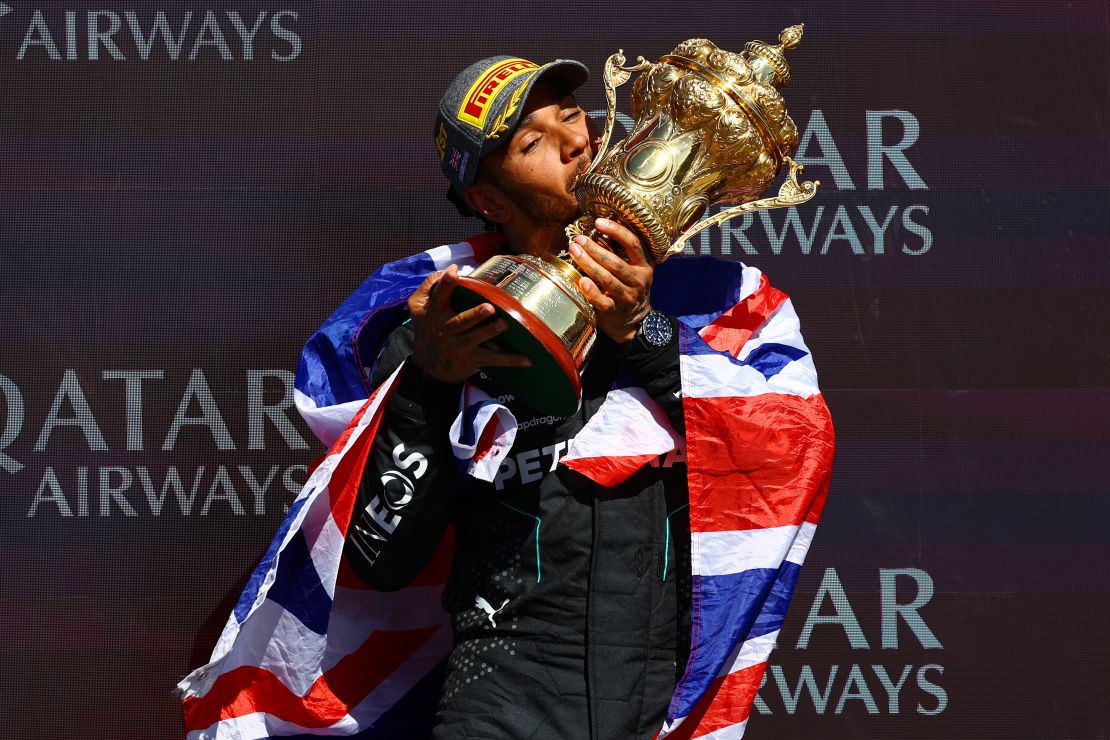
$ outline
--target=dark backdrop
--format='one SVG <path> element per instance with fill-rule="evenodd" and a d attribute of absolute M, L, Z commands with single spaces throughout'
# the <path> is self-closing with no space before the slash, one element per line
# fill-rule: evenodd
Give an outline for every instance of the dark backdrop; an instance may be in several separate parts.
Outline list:
<path fill-rule="evenodd" d="M 618 3 L 435 2 L 418 5 L 345 2 L 7 2 L 0 9 L 0 519 L 3 734 L 10 737 L 174 737 L 181 726 L 172 684 L 206 658 L 240 587 L 321 450 L 290 406 L 291 378 L 302 342 L 362 278 L 384 261 L 474 233 L 445 202 L 431 135 L 433 106 L 456 70 L 501 50 L 534 58 L 578 57 L 596 71 L 615 49 L 654 59 L 687 37 L 705 36 L 730 49 L 805 21 L 785 99 L 804 136 L 799 158 L 822 183 L 817 199 L 791 213 L 776 211 L 711 233 L 692 248 L 756 265 L 793 297 L 837 426 L 838 450 L 828 504 L 748 733 L 757 738 L 1105 738 L 1108 726 L 1110 589 L 1108 370 L 1110 11 L 1100 2 Z M 181 45 L 173 54 L 161 37 L 144 51 L 152 26 L 162 17 Z M 602 107 L 597 74 L 581 97 L 589 110 Z"/>

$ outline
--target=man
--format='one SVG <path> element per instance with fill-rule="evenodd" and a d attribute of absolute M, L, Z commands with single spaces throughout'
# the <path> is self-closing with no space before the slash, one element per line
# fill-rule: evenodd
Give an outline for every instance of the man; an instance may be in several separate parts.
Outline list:
<path fill-rule="evenodd" d="M 590 125 L 571 94 L 587 77 L 576 61 L 540 66 L 519 58 L 495 57 L 465 69 L 442 99 L 434 135 L 453 201 L 497 230 L 384 265 L 361 284 L 308 340 L 299 363 L 294 394 L 298 409 L 329 450 L 312 472 L 230 616 L 210 661 L 178 684 L 189 738 L 350 735 L 377 740 L 405 737 L 534 738 L 741 737 L 828 490 L 833 450 L 833 429 L 790 300 L 752 266 L 707 258 L 672 258 L 652 269 L 634 235 L 616 224 L 598 222 L 598 230 L 626 253 L 626 263 L 586 238 L 568 247 L 583 276 L 580 287 L 598 312 L 599 340 L 582 376 L 582 406 L 568 419 L 540 416 L 489 383 L 481 368 L 527 365 L 495 344 L 503 328 L 484 304 L 458 314 L 449 308 L 458 277 L 501 249 L 552 256 L 564 248 L 563 225 L 577 213 L 569 185 L 592 157 Z"/>
<path fill-rule="evenodd" d="M 455 638 L 436 718 L 435 738 L 648 738 L 661 727 L 689 639 L 684 618 L 689 588 L 679 588 L 678 575 L 689 571 L 681 544 L 687 542 L 685 468 L 675 457 L 609 490 L 556 463 L 569 442 L 597 412 L 621 372 L 666 410 L 674 428 L 683 430 L 676 321 L 651 311 L 652 267 L 635 235 L 619 224 L 599 218 L 597 229 L 623 249 L 627 263 L 594 241 L 579 236 L 568 249 L 583 276 L 579 286 L 596 311 L 600 339 L 584 372 L 581 411 L 567 418 L 545 417 L 508 398 L 480 374 L 485 366 L 527 367 L 528 359 L 496 348 L 496 337 L 507 328 L 488 303 L 456 314 L 449 303 L 458 279 L 457 265 L 429 276 L 407 301 L 410 321 L 393 331 L 375 364 L 370 384 L 377 387 L 408 359 L 390 399 L 362 481 L 345 553 L 356 573 L 375 590 L 404 587 L 428 561 L 450 522 L 457 542 L 443 601 L 452 618 Z M 568 247 L 564 227 L 579 214 L 571 183 L 591 163 L 593 131 L 572 93 L 588 76 L 578 62 L 560 61 L 541 66 L 513 57 L 490 57 L 465 69 L 441 100 L 435 131 L 453 200 L 496 227 L 510 252 L 553 257 Z M 487 483 L 458 473 L 448 435 L 465 381 L 472 381 L 505 400 L 521 430 L 495 479 Z M 473 91 L 487 89 L 479 107 Z"/>

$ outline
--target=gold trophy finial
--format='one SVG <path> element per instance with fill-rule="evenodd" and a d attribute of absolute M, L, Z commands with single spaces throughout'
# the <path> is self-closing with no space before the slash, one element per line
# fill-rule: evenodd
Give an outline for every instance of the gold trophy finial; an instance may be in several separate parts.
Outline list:
<path fill-rule="evenodd" d="M 744 53 L 752 67 L 755 78 L 765 84 L 771 84 L 777 87 L 785 86 L 790 80 L 790 66 L 786 59 L 784 52 L 795 48 L 801 41 L 804 28 L 804 24 L 797 24 L 783 30 L 779 35 L 780 46 L 772 46 L 760 41 L 753 41 L 746 44 Z"/>
<path fill-rule="evenodd" d="M 804 29 L 804 24 L 797 24 L 782 31 L 779 36 L 780 43 L 784 49 L 792 49 L 798 45 L 802 37 Z"/>

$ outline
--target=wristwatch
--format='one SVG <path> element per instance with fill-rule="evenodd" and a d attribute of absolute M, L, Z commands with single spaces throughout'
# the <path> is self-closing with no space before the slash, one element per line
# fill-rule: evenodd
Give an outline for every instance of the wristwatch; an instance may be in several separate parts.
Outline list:
<path fill-rule="evenodd" d="M 643 319 L 636 333 L 634 341 L 638 341 L 645 347 L 651 349 L 657 349 L 668 345 L 674 337 L 674 330 L 668 317 L 664 314 L 654 310 L 650 310 Z"/>

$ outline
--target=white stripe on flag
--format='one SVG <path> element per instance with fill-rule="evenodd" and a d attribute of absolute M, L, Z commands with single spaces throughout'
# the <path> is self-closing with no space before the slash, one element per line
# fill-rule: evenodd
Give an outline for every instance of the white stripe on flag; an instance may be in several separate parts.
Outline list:
<path fill-rule="evenodd" d="M 801 336 L 799 322 L 790 299 L 786 299 L 745 343 L 739 355 L 740 360 L 745 360 L 760 346 L 770 343 L 783 344 L 805 352 L 802 357 L 789 363 L 769 379 L 753 367 L 736 365 L 726 356 L 709 354 L 681 356 L 684 395 L 695 397 L 750 396 L 776 392 L 808 397 L 818 393 L 817 374 L 810 353 Z"/>
<path fill-rule="evenodd" d="M 324 649 L 325 638 L 311 631 L 279 604 L 267 599 L 251 613 L 251 629 L 240 631 L 233 650 L 219 664 L 220 674 L 225 674 L 244 666 L 265 668 L 275 675 L 282 683 L 295 693 L 303 694 L 318 676 L 318 672 L 309 675 L 297 674 L 298 667 L 289 659 L 292 652 L 299 655 L 319 653 Z M 210 684 L 217 676 L 214 672 L 196 680 L 197 688 L 206 678 Z M 277 656 L 268 655 L 276 646 L 280 651 Z M 203 694 L 208 692 L 209 686 L 205 685 Z"/>
<path fill-rule="evenodd" d="M 422 679 L 430 673 L 451 651 L 453 643 L 453 632 L 449 623 L 445 622 L 442 628 L 425 641 L 416 651 L 403 662 L 360 703 L 349 711 L 349 716 L 356 720 L 359 728 L 367 728 L 400 700 Z"/>
<path fill-rule="evenodd" d="M 187 734 L 188 740 L 253 740 L 263 738 L 307 734 L 337 736 L 354 734 L 360 729 L 349 714 L 327 728 L 308 728 L 276 718 L 266 713 L 258 712 L 251 714 L 225 719 L 205 729 Z"/>
<path fill-rule="evenodd" d="M 753 396 L 771 393 L 783 393 L 807 398 L 818 393 L 816 373 L 811 357 L 807 355 L 789 362 L 785 367 L 769 379 L 754 367 L 736 364 L 729 357 L 713 354 L 680 356 L 684 396 L 702 398 Z"/>
<path fill-rule="evenodd" d="M 296 695 L 304 696 L 323 672 L 318 667 L 320 657 L 326 653 L 327 638 L 310 630 L 295 616 L 275 602 L 268 600 L 251 616 L 256 620 L 263 612 L 267 612 L 267 621 L 276 614 L 269 636 L 269 644 L 263 646 L 264 651 L 256 661 L 236 651 L 232 656 L 237 664 L 257 667 L 267 670 Z M 242 632 L 244 637 L 249 634 L 256 640 L 260 639 L 253 629 Z M 305 670 L 305 666 L 314 666 L 312 671 Z M 232 669 L 224 668 L 225 675 Z"/>
<path fill-rule="evenodd" d="M 758 290 L 762 273 L 758 268 L 741 263 L 742 270 L 741 281 L 741 287 L 737 303 L 744 301 Z"/>
<path fill-rule="evenodd" d="M 799 565 L 803 565 L 807 552 L 811 545 L 816 529 L 816 524 L 809 522 L 803 522 L 799 529 L 798 533 L 785 559 L 790 562 Z"/>
<path fill-rule="evenodd" d="M 697 740 L 738 740 L 743 737 L 746 729 L 747 719 L 736 724 L 715 731 L 708 734 L 699 736 Z"/>
<path fill-rule="evenodd" d="M 663 411 L 644 389 L 637 387 L 610 390 L 598 410 L 570 442 L 562 461 L 586 458 L 656 455 L 673 451 L 679 438 Z"/>
<path fill-rule="evenodd" d="M 778 569 L 794 541 L 798 528 L 795 524 L 785 526 L 761 529 L 715 532 L 691 532 L 692 545 L 698 553 L 694 575 L 707 576 L 734 574 L 758 568 Z"/>
<path fill-rule="evenodd" d="M 310 429 L 325 446 L 330 447 L 341 434 L 359 409 L 365 403 L 364 399 L 329 406 L 317 407 L 315 402 L 312 398 L 295 388 L 293 394 L 296 408 L 306 422 Z"/>
<path fill-rule="evenodd" d="M 660 731 L 658 737 L 663 738 L 675 730 L 685 721 L 686 717 L 681 717 L 671 721 L 665 721 L 663 726 Z"/>
<path fill-rule="evenodd" d="M 454 244 L 443 245 L 427 250 L 426 254 L 430 257 L 436 271 L 445 269 L 452 264 L 457 264 L 462 268 L 464 262 L 469 264 L 473 270 L 474 257 L 473 248 L 467 241 Z"/>
<path fill-rule="evenodd" d="M 308 728 L 259 712 L 223 720 L 205 729 L 187 734 L 188 740 L 252 740 L 259 738 L 299 734 L 337 736 L 352 735 L 368 727 L 406 694 L 451 651 L 452 635 L 449 625 L 444 625 L 361 702 L 333 724 L 323 728 L 317 727 Z"/>
<path fill-rule="evenodd" d="M 801 335 L 800 322 L 790 298 L 786 298 L 780 304 L 744 344 L 739 355 L 739 359 L 744 359 L 760 346 L 766 343 L 774 343 L 785 344 L 809 352 Z"/>
<path fill-rule="evenodd" d="M 443 585 L 411 586 L 393 592 L 382 592 L 360 589 L 337 588 L 335 605 L 342 608 L 333 608 L 328 632 L 329 649 L 334 650 L 338 659 L 358 649 L 374 630 L 394 631 L 412 630 L 449 624 L 449 617 L 442 606 Z M 323 663 L 322 671 L 330 668 L 330 663 Z"/>
<path fill-rule="evenodd" d="M 321 583 L 329 598 L 334 598 L 334 592 L 345 542 L 345 538 L 338 528 L 337 524 L 328 511 L 329 515 L 324 522 L 315 541 L 308 541 L 311 559 Z"/>
<path fill-rule="evenodd" d="M 780 630 L 744 641 L 739 645 L 734 658 L 726 662 L 721 671 L 718 675 L 726 675 L 767 661 L 775 646 Z"/>
<path fill-rule="evenodd" d="M 511 449 L 516 437 L 518 428 L 516 418 L 509 408 L 499 403 L 480 388 L 468 382 L 463 387 L 459 403 L 459 414 L 452 423 L 448 434 L 454 456 L 465 464 L 469 475 L 486 482 L 493 482 L 503 460 Z M 486 450 L 477 449 L 487 429 L 492 423 L 495 434 Z M 473 417 L 469 431 L 464 428 L 471 413 Z M 474 440 L 470 445 L 462 441 L 467 436 Z"/>

